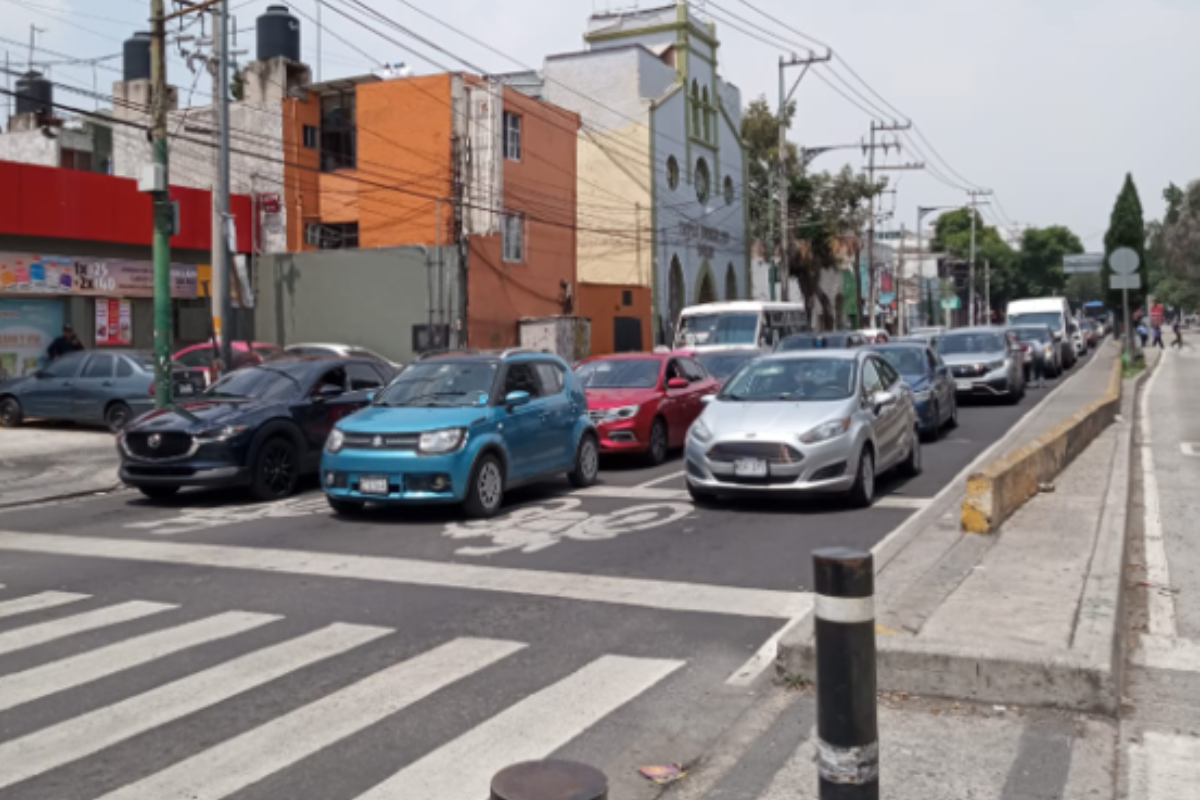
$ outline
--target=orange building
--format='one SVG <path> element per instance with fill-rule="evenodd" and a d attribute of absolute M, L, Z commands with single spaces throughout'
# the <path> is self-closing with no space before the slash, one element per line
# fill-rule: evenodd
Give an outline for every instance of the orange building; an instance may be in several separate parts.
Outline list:
<path fill-rule="evenodd" d="M 455 313 L 454 329 L 465 332 L 465 344 L 484 348 L 511 346 L 518 341 L 518 319 L 569 313 L 576 283 L 577 115 L 525 95 L 508 86 L 467 74 L 450 73 L 416 77 L 364 76 L 309 85 L 305 99 L 285 99 L 284 145 L 287 234 L 289 251 L 417 245 L 457 247 L 463 269 L 453 279 L 467 289 Z"/>

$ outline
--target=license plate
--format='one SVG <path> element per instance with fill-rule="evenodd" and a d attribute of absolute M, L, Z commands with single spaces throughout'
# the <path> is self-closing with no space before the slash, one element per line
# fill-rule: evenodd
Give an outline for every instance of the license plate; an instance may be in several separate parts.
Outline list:
<path fill-rule="evenodd" d="M 957 390 L 962 391 L 971 391 L 973 387 L 972 382 L 968 380 L 956 380 L 956 386 Z"/>
<path fill-rule="evenodd" d="M 192 384 L 180 384 L 177 389 L 178 395 L 193 395 L 194 391 Z"/>
<path fill-rule="evenodd" d="M 767 477 L 768 473 L 768 466 L 766 461 L 762 459 L 737 459 L 734 464 L 734 472 L 736 476 L 743 477 Z"/>
<path fill-rule="evenodd" d="M 388 477 L 376 476 L 365 476 L 360 478 L 359 485 L 359 489 L 361 494 L 386 495 L 389 493 Z"/>

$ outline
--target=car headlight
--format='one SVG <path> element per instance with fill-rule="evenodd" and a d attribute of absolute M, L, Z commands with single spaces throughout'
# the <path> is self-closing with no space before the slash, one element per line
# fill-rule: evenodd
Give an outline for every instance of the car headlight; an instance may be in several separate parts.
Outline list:
<path fill-rule="evenodd" d="M 421 433 L 418 446 L 419 452 L 426 454 L 439 454 L 452 452 L 460 448 L 465 439 L 465 428 L 446 429 Z"/>
<path fill-rule="evenodd" d="M 986 365 L 988 371 L 992 371 L 1002 369 L 1006 366 L 1008 362 L 1007 359 L 998 359 L 998 360 L 991 362 Z"/>
<path fill-rule="evenodd" d="M 340 452 L 344 445 L 344 434 L 342 430 L 335 427 L 327 438 L 325 450 L 333 455 Z"/>
<path fill-rule="evenodd" d="M 800 441 L 807 444 L 812 444 L 827 441 L 837 437 L 845 433 L 849 430 L 851 422 L 850 418 L 845 418 L 824 423 L 800 436 Z"/>
<path fill-rule="evenodd" d="M 201 440 L 206 442 L 223 441 L 233 438 L 248 430 L 249 426 L 243 425 L 238 426 L 227 426 L 211 429 L 199 433 L 195 436 Z"/>
<path fill-rule="evenodd" d="M 691 436 L 700 442 L 707 442 L 711 440 L 713 436 L 711 431 L 702 419 L 697 419 L 691 427 L 689 432 Z"/>
<path fill-rule="evenodd" d="M 640 405 L 630 405 L 622 407 L 606 409 L 602 411 L 601 421 L 604 422 L 627 419 L 636 416 L 640 408 Z"/>

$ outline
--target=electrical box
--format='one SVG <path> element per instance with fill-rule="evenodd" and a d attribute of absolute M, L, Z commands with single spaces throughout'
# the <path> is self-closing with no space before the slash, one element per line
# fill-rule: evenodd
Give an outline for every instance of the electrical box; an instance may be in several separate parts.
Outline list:
<path fill-rule="evenodd" d="M 143 165 L 139 176 L 138 185 L 139 191 L 148 193 L 159 192 L 167 191 L 166 177 L 166 171 L 163 165 L 155 163 L 152 163 Z"/>

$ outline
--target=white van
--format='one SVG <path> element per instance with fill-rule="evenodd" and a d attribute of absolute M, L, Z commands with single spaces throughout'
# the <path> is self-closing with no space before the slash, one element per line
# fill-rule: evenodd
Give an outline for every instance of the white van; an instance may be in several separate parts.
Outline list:
<path fill-rule="evenodd" d="M 1009 301 L 1006 314 L 1008 326 L 1033 325 L 1048 325 L 1053 332 L 1060 351 L 1060 363 L 1067 369 L 1073 367 L 1077 359 L 1077 354 L 1070 332 L 1071 324 L 1073 319 L 1068 300 L 1061 297 L 1026 299 Z"/>
<path fill-rule="evenodd" d="M 673 344 L 675 348 L 700 350 L 733 346 L 757 347 L 769 353 L 780 340 L 792 334 L 810 331 L 803 305 L 799 303 L 748 301 L 729 301 L 710 303 L 687 307 L 682 311 L 675 334 Z"/>

